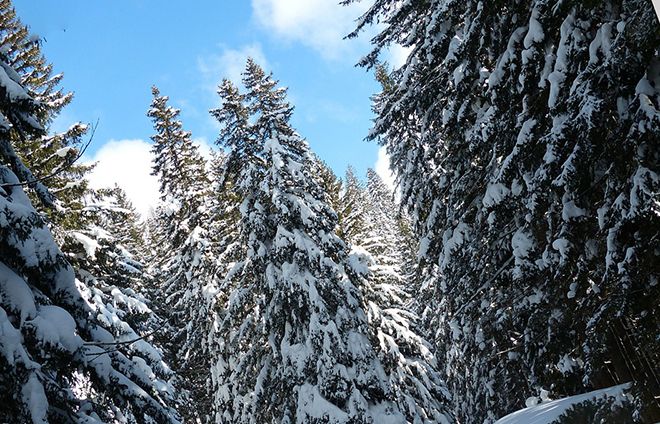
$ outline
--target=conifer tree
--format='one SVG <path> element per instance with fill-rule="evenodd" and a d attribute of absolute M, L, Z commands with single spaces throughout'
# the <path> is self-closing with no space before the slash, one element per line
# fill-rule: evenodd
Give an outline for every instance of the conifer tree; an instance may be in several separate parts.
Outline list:
<path fill-rule="evenodd" d="M 236 182 L 231 180 L 231 175 L 227 172 L 228 158 L 223 152 L 213 152 L 213 157 L 211 163 L 212 189 L 210 204 L 210 231 L 214 261 L 221 267 L 217 271 L 217 276 L 224 277 L 233 263 L 237 260 L 240 255 L 241 247 L 238 239 L 240 215 L 239 209 L 240 205 L 238 196 L 234 189 Z"/>
<path fill-rule="evenodd" d="M 212 236 L 214 240 L 216 261 L 221 268 L 217 274 L 220 280 L 224 278 L 234 264 L 245 252 L 239 236 L 241 213 L 240 207 L 241 199 L 238 189 L 240 182 L 236 179 L 238 174 L 234 167 L 240 162 L 235 156 L 239 150 L 233 150 L 227 153 L 221 152 L 214 152 L 214 157 L 211 165 L 213 180 Z M 217 120 L 227 125 L 220 137 L 235 143 L 240 143 L 249 138 L 249 113 L 244 104 L 245 98 L 232 83 L 226 79 L 219 85 L 217 93 L 223 101 L 222 107 L 210 110 L 210 114 Z M 219 139 L 216 143 L 220 146 L 223 142 Z"/>
<path fill-rule="evenodd" d="M 141 229 L 141 217 L 124 190 L 117 185 L 107 189 L 98 190 L 98 195 L 107 202 L 102 210 L 104 213 L 98 217 L 104 228 L 116 238 L 118 243 L 121 247 L 142 257 L 145 255 L 144 235 Z"/>
<path fill-rule="evenodd" d="M 8 422 L 78 422 L 121 421 L 178 423 L 176 413 L 166 405 L 172 390 L 150 366 L 149 350 L 157 354 L 152 346 L 140 339 L 131 340 L 115 337 L 107 320 L 114 320 L 114 326 L 123 322 L 91 297 L 88 288 L 75 279 L 73 270 L 57 247 L 50 231 L 23 191 L 23 187 L 30 187 L 47 207 L 56 203 L 43 182 L 37 179 L 19 157 L 13 145 L 14 133 L 26 137 L 38 137 L 45 132 L 38 119 L 43 103 L 37 101 L 21 84 L 21 77 L 6 63 L 4 51 L 0 56 L 0 216 L 0 326 L 3 336 L 0 340 L 0 403 L 0 420 Z M 124 330 L 131 329 L 124 323 Z"/>
<path fill-rule="evenodd" d="M 192 141 L 190 133 L 184 130 L 179 119 L 179 111 L 167 105 L 168 97 L 162 96 L 157 88 L 152 87 L 153 101 L 147 115 L 153 119 L 155 132 L 152 151 L 154 156 L 153 173 L 159 178 L 162 204 L 157 210 L 153 222 L 157 228 L 152 230 L 159 243 L 152 266 L 156 283 L 152 294 L 162 300 L 154 305 L 159 315 L 165 319 L 166 324 L 160 336 L 168 355 L 169 361 L 177 373 L 179 385 L 187 391 L 180 400 L 180 409 L 187 420 L 205 419 L 210 401 L 206 384 L 210 368 L 207 352 L 207 338 L 214 320 L 211 310 L 216 289 L 214 285 L 215 262 L 213 258 L 209 230 L 209 205 L 210 183 L 205 168 L 206 162 Z"/>
<path fill-rule="evenodd" d="M 234 266 L 227 277 L 230 292 L 218 336 L 223 343 L 214 368 L 216 422 L 246 423 L 251 422 L 369 423 L 384 420 L 404 421 L 403 414 L 392 400 L 394 387 L 389 386 L 369 339 L 359 293 L 354 283 L 359 276 L 350 266 L 345 245 L 334 233 L 337 217 L 326 202 L 327 196 L 311 173 L 314 165 L 306 144 L 289 124 L 293 108 L 286 102 L 286 91 L 250 59 L 242 80 L 248 94 L 242 95 L 228 80 L 221 85 L 222 106 L 217 113 L 223 128 L 219 139 L 230 149 L 228 169 L 235 173 L 236 189 L 241 198 L 241 240 L 246 246 L 245 256 Z"/>
<path fill-rule="evenodd" d="M 378 117 L 371 135 L 385 143 L 400 181 L 403 202 L 411 213 L 420 242 L 419 270 L 435 300 L 429 307 L 438 350 L 445 359 L 457 417 L 468 422 L 489 421 L 523 406 L 523 400 L 545 389 L 560 397 L 635 379 L 643 390 L 658 393 L 658 340 L 650 329 L 656 327 L 659 309 L 648 301 L 658 297 L 657 249 L 652 247 L 660 229 L 659 215 L 653 199 L 658 197 L 659 86 L 658 81 L 658 22 L 650 2 L 637 0 L 590 2 L 550 2 L 539 0 L 520 2 L 437 1 L 400 3 L 378 0 L 360 20 L 357 31 L 376 21 L 388 24 L 374 39 L 374 49 L 361 63 L 373 67 L 382 48 L 397 43 L 412 49 L 405 64 L 388 75 L 379 74 L 384 90 L 374 99 Z M 652 399 L 641 408 L 646 415 L 654 408 Z"/>
<path fill-rule="evenodd" d="M 126 281 L 115 278 L 113 283 L 123 290 L 132 291 L 131 284 L 137 284 L 140 278 L 124 273 L 130 253 L 120 254 L 125 260 L 120 262 L 101 260 L 102 255 L 88 255 L 85 247 L 102 245 L 111 250 L 116 250 L 118 231 L 123 231 L 133 225 L 133 237 L 137 237 L 137 232 L 128 215 L 124 215 L 123 225 L 109 228 L 107 205 L 100 205 L 100 199 L 107 194 L 89 189 L 85 176 L 93 167 L 74 163 L 79 158 L 81 138 L 87 130 L 87 125 L 76 123 L 63 133 L 49 134 L 48 127 L 73 98 L 72 93 L 65 93 L 60 87 L 63 74 L 53 75 L 52 68 L 41 52 L 39 39 L 32 36 L 16 15 L 10 1 L 1 1 L 0 6 L 0 45 L 7 55 L 9 62 L 16 70 L 22 84 L 42 106 L 35 115 L 40 125 L 46 130 L 37 136 L 12 130 L 11 136 L 19 157 L 36 174 L 35 178 L 45 181 L 55 198 L 56 208 L 43 207 L 37 201 L 36 208 L 46 216 L 57 243 L 74 267 L 80 279 L 88 282 L 95 281 L 97 277 L 104 281 L 109 273 L 126 276 Z M 93 269 L 103 270 L 103 275 L 94 276 L 88 273 Z M 134 255 L 133 246 L 127 246 Z M 85 264 L 77 263 L 80 258 Z M 93 264 L 98 258 L 101 262 Z M 118 269 L 110 270 L 114 265 Z"/>
<path fill-rule="evenodd" d="M 89 289 L 98 293 L 104 293 L 97 298 L 114 305 L 120 317 L 129 323 L 133 329 L 152 340 L 151 336 L 161 325 L 148 306 L 149 301 L 144 296 L 145 287 L 149 278 L 145 271 L 141 256 L 137 214 L 126 197 L 122 189 L 116 186 L 112 189 L 103 189 L 94 191 L 94 195 L 86 198 L 83 210 L 85 215 L 84 219 L 92 224 L 82 229 L 68 232 L 65 242 L 62 248 L 75 270 L 78 277 Z"/>
<path fill-rule="evenodd" d="M 64 92 L 61 88 L 62 74 L 53 75 L 53 68 L 42 54 L 39 39 L 30 34 L 27 27 L 18 19 L 10 0 L 1 0 L 0 5 L 0 48 L 6 55 L 7 62 L 18 73 L 21 83 L 42 106 L 35 116 L 46 132 L 38 135 L 33 135 L 16 131 L 11 132 L 12 141 L 19 156 L 38 178 L 46 179 L 50 190 L 56 195 L 58 208 L 42 208 L 40 202 L 35 202 L 36 208 L 47 216 L 60 246 L 65 236 L 64 231 L 81 228 L 84 224 L 82 218 L 83 197 L 90 193 L 84 176 L 92 167 L 74 162 L 79 158 L 82 145 L 82 138 L 87 131 L 87 125 L 75 123 L 62 133 L 52 133 L 48 130 L 51 124 L 59 114 L 73 99 L 73 94 Z"/>
<path fill-rule="evenodd" d="M 395 273 L 399 274 L 400 278 L 405 279 L 401 267 L 412 260 L 410 246 L 406 244 L 405 236 L 402 232 L 402 221 L 406 218 L 399 213 L 399 206 L 395 203 L 393 194 L 380 177 L 372 168 L 367 170 L 367 181 L 365 193 L 366 201 L 366 218 L 370 227 L 362 241 L 361 245 L 373 255 L 379 257 L 381 265 L 392 266 L 398 268 Z"/>
<path fill-rule="evenodd" d="M 314 170 L 313 174 L 328 197 L 328 203 L 334 211 L 339 211 L 341 207 L 342 182 L 328 165 L 316 155 L 312 153 L 313 159 L 312 165 Z M 338 227 L 337 231 L 339 235 L 340 230 Z"/>
<path fill-rule="evenodd" d="M 414 423 L 429 422 L 445 422 L 449 415 L 447 405 L 450 397 L 437 364 L 431 346 L 422 336 L 417 316 L 410 310 L 412 289 L 409 278 L 403 271 L 403 263 L 410 262 L 403 235 L 399 231 L 399 215 L 392 194 L 375 171 L 369 169 L 367 173 L 367 184 L 360 196 L 364 203 L 358 206 L 365 212 L 361 215 L 363 224 L 355 235 L 351 260 L 364 264 L 359 286 L 363 296 L 363 306 L 367 314 L 370 334 L 391 385 L 397 388 L 395 398 L 400 410 L 404 412 L 406 422 Z"/>
<path fill-rule="evenodd" d="M 359 244 L 359 235 L 364 233 L 367 226 L 365 214 L 365 207 L 367 203 L 364 184 L 358 178 L 353 168 L 349 166 L 346 171 L 342 184 L 342 188 L 339 203 L 339 209 L 337 210 L 339 221 L 338 235 L 343 240 L 352 244 Z"/>

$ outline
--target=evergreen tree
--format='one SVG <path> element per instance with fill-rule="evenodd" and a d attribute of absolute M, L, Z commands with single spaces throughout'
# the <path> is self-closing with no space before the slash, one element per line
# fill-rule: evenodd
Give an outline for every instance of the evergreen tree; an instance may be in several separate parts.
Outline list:
<path fill-rule="evenodd" d="M 120 261 L 110 260 L 104 255 L 87 255 L 86 247 L 102 245 L 113 252 L 118 249 L 116 238 L 124 231 L 133 231 L 132 238 L 139 238 L 134 217 L 123 213 L 123 224 L 110 227 L 108 204 L 100 205 L 98 200 L 109 193 L 90 190 L 85 176 L 93 167 L 74 163 L 79 157 L 80 140 L 88 128 L 78 122 L 61 134 L 48 134 L 48 127 L 73 98 L 72 93 L 64 93 L 60 87 L 63 74 L 53 75 L 52 68 L 41 52 L 39 40 L 33 37 L 17 17 L 10 1 L 0 1 L 0 45 L 6 53 L 10 64 L 17 70 L 21 83 L 42 106 L 36 115 L 39 124 L 47 130 L 38 136 L 12 131 L 11 136 L 19 157 L 36 174 L 36 178 L 47 183 L 49 189 L 55 196 L 56 208 L 44 208 L 37 202 L 37 209 L 46 216 L 57 243 L 74 267 L 81 281 L 105 281 L 109 273 L 127 277 L 126 282 L 114 277 L 113 284 L 138 296 L 131 288 L 131 284 L 137 284 L 141 277 L 125 273 L 131 253 L 115 251 L 111 256 L 118 254 L 124 258 Z M 102 275 L 93 276 L 89 273 L 92 269 L 102 271 Z M 134 246 L 127 246 L 135 254 Z"/>
<path fill-rule="evenodd" d="M 116 187 L 112 189 L 103 189 L 95 191 L 95 196 L 86 198 L 84 208 L 85 220 L 93 223 L 82 229 L 68 232 L 62 249 L 75 270 L 77 276 L 94 294 L 95 299 L 113 305 L 120 318 L 128 322 L 131 327 L 146 337 L 157 331 L 161 324 L 147 305 L 149 302 L 142 293 L 149 278 L 145 272 L 140 253 L 132 248 L 133 237 L 137 235 L 137 216 L 121 189 Z M 162 373 L 170 374 L 165 366 Z M 119 326 L 118 333 L 125 331 Z M 162 361 L 159 354 L 158 361 Z"/>
<path fill-rule="evenodd" d="M 90 193 L 84 176 L 92 166 L 74 163 L 79 158 L 83 135 L 87 132 L 87 125 L 75 123 L 62 133 L 53 134 L 47 131 L 38 135 L 33 135 L 15 130 L 11 131 L 12 142 L 18 155 L 37 177 L 46 180 L 50 190 L 57 198 L 58 208 L 42 208 L 40 202 L 35 202 L 38 210 L 46 215 L 54 232 L 59 245 L 63 243 L 64 231 L 83 227 L 82 219 L 83 197 Z M 30 35 L 27 27 L 20 22 L 10 0 L 1 0 L 0 5 L 0 49 L 5 53 L 7 62 L 19 75 L 21 85 L 27 89 L 35 100 L 41 104 L 41 108 L 34 115 L 41 126 L 47 130 L 56 117 L 73 99 L 72 93 L 65 93 L 60 87 L 63 75 L 59 74 L 53 75 L 53 66 L 47 62 L 41 51 L 40 40 Z"/>
<path fill-rule="evenodd" d="M 152 231 L 159 243 L 152 266 L 156 282 L 153 292 L 154 298 L 162 299 L 155 305 L 157 313 L 166 320 L 166 325 L 160 336 L 169 360 L 179 377 L 179 385 L 188 391 L 182 398 L 180 409 L 187 420 L 203 419 L 209 412 L 210 400 L 207 387 L 207 380 L 210 368 L 209 358 L 207 354 L 207 338 L 214 321 L 212 310 L 213 300 L 217 290 L 214 284 L 215 265 L 209 232 L 209 202 L 210 184 L 205 167 L 206 162 L 192 141 L 191 134 L 183 129 L 178 118 L 180 111 L 167 105 L 168 97 L 161 96 L 157 87 L 152 87 L 154 99 L 147 115 L 152 118 L 156 134 L 152 136 L 154 157 L 153 174 L 159 178 L 162 203 L 153 222 L 158 227 Z"/>
<path fill-rule="evenodd" d="M 372 343 L 377 346 L 379 358 L 384 367 L 391 385 L 397 388 L 395 398 L 400 410 L 404 412 L 406 421 L 411 423 L 434 422 L 447 422 L 448 413 L 447 406 L 450 397 L 438 368 L 430 345 L 420 334 L 417 317 L 409 308 L 411 300 L 409 276 L 404 274 L 402 268 L 404 263 L 409 262 L 403 235 L 399 231 L 398 207 L 394 203 L 392 194 L 375 172 L 369 168 L 367 175 L 367 184 L 361 196 L 365 203 L 359 206 L 364 210 L 362 218 L 364 225 L 355 236 L 356 240 L 352 247 L 352 260 L 365 265 L 359 287 L 363 295 L 363 307 L 366 311 Z"/>
<path fill-rule="evenodd" d="M 241 197 L 237 190 L 240 183 L 236 178 L 238 174 L 235 167 L 242 160 L 236 156 L 240 151 L 236 149 L 227 153 L 221 152 L 214 152 L 214 157 L 211 165 L 213 180 L 213 185 L 212 236 L 215 242 L 215 250 L 214 255 L 220 268 L 217 276 L 222 280 L 230 270 L 234 263 L 238 261 L 244 254 L 244 246 L 240 241 Z M 223 101 L 222 107 L 210 110 L 210 114 L 217 120 L 227 125 L 219 137 L 236 143 L 240 143 L 249 138 L 249 113 L 244 104 L 245 98 L 232 83 L 225 79 L 218 88 L 218 94 Z M 217 144 L 223 144 L 222 140 L 218 139 Z M 247 149 L 243 149 L 243 153 L 247 153 Z"/>
<path fill-rule="evenodd" d="M 222 105 L 216 116 L 222 117 L 220 140 L 230 149 L 228 169 L 235 173 L 236 190 L 241 198 L 241 240 L 246 246 L 245 254 L 227 276 L 230 291 L 223 320 L 219 324 L 218 336 L 222 343 L 214 370 L 216 422 L 331 423 L 353 422 L 404 421 L 403 415 L 392 400 L 394 387 L 390 387 L 368 337 L 364 313 L 360 305 L 360 294 L 355 285 L 357 271 L 350 269 L 345 245 L 334 233 L 337 217 L 326 202 L 327 195 L 311 173 L 314 162 L 305 143 L 289 124 L 293 109 L 286 101 L 286 91 L 250 59 L 243 80 L 248 95 L 243 95 L 227 80 L 221 87 Z"/>
<path fill-rule="evenodd" d="M 338 211 L 341 207 L 341 200 L 342 182 L 327 164 L 314 154 L 312 152 L 313 160 L 312 164 L 313 170 L 313 174 L 318 180 L 318 182 L 328 197 L 327 202 L 333 210 Z"/>
<path fill-rule="evenodd" d="M 414 256 L 413 249 L 404 235 L 406 217 L 399 212 L 399 206 L 395 203 L 393 194 L 380 177 L 372 168 L 367 170 L 367 182 L 365 194 L 366 198 L 366 217 L 369 228 L 362 240 L 361 245 L 369 251 L 374 257 L 378 257 L 381 265 L 392 269 L 394 275 L 402 282 L 410 277 L 403 273 L 403 267 L 409 268 Z"/>
<path fill-rule="evenodd" d="M 150 367 L 151 359 L 145 351 L 154 349 L 145 341 L 124 339 L 113 336 L 107 319 L 115 319 L 114 326 L 123 322 L 90 297 L 88 289 L 76 280 L 72 269 L 58 248 L 49 230 L 23 191 L 23 186 L 30 186 L 45 205 L 54 206 L 54 198 L 18 156 L 12 144 L 14 133 L 26 137 L 38 137 L 45 132 L 39 121 L 41 102 L 37 102 L 21 84 L 21 77 L 5 62 L 5 52 L 0 54 L 0 213 L 0 326 L 3 336 L 0 340 L 0 399 L 0 420 L 8 422 L 96 422 L 100 421 L 137 422 L 178 422 L 176 415 L 166 404 L 172 389 Z M 138 343 L 143 349 L 131 349 Z M 124 353 L 132 350 L 130 358 Z"/>
<path fill-rule="evenodd" d="M 346 171 L 342 186 L 342 189 L 339 202 L 338 215 L 339 221 L 338 236 L 343 240 L 352 244 L 359 244 L 359 237 L 365 230 L 367 225 L 365 215 L 365 207 L 367 203 L 364 185 L 357 176 L 353 168 L 349 166 Z"/>
<path fill-rule="evenodd" d="M 412 48 L 405 64 L 388 75 L 379 74 L 384 90 L 374 99 L 378 117 L 371 135 L 387 146 L 400 181 L 403 202 L 411 214 L 420 242 L 419 271 L 434 296 L 429 308 L 439 353 L 447 361 L 448 378 L 459 420 L 470 422 L 488 421 L 523 406 L 523 399 L 546 388 L 558 397 L 632 380 L 651 393 L 659 391 L 656 367 L 660 350 L 656 332 L 659 310 L 652 300 L 659 297 L 657 240 L 660 224 L 657 207 L 659 147 L 658 21 L 649 1 L 553 2 L 542 0 L 492 2 L 439 0 L 401 3 L 384 0 L 376 2 L 359 22 L 357 31 L 374 22 L 386 22 L 386 27 L 374 39 L 374 49 L 361 64 L 374 67 L 383 48 L 396 43 Z M 653 414 L 653 402 L 648 402 L 642 413 Z"/>
<path fill-rule="evenodd" d="M 101 210 L 105 213 L 97 218 L 102 222 L 104 228 L 115 237 L 120 247 L 141 256 L 145 255 L 145 245 L 140 216 L 136 209 L 128 198 L 126 192 L 117 185 L 109 189 L 98 190 L 99 195 L 103 197 L 106 201 L 105 207 Z"/>
<path fill-rule="evenodd" d="M 158 88 L 152 87 L 153 101 L 147 114 L 153 121 L 156 134 L 151 137 L 153 142 L 152 153 L 154 158 L 152 174 L 159 178 L 161 199 L 174 209 L 179 216 L 193 216 L 198 210 L 204 206 L 205 196 L 209 189 L 209 182 L 206 170 L 206 162 L 199 152 L 198 147 L 193 144 L 190 132 L 183 130 L 179 117 L 180 111 L 167 105 L 169 97 L 160 95 Z M 180 244 L 180 240 L 175 236 L 172 242 L 172 247 L 177 248 Z M 192 221 L 189 226 L 196 225 Z"/>

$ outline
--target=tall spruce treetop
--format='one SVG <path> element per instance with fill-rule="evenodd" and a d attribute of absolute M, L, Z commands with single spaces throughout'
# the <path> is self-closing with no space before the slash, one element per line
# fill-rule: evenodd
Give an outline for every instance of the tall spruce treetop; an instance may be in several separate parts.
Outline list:
<path fill-rule="evenodd" d="M 154 86 L 152 88 L 153 100 L 147 115 L 152 119 L 156 133 L 151 138 L 153 142 L 152 152 L 154 159 L 152 174 L 158 177 L 160 184 L 161 199 L 165 201 L 174 201 L 179 203 L 177 206 L 187 210 L 194 210 L 200 206 L 200 201 L 205 197 L 200 195 L 208 190 L 209 184 L 205 169 L 205 162 L 192 140 L 190 132 L 183 130 L 179 117 L 180 111 L 167 105 L 169 97 L 160 95 L 160 91 Z"/>
<path fill-rule="evenodd" d="M 167 105 L 168 97 L 162 96 L 157 88 L 153 87 L 152 91 L 154 98 L 147 115 L 152 118 L 156 133 L 153 137 L 153 174 L 159 177 L 162 204 L 157 208 L 151 235 L 158 244 L 151 265 L 156 278 L 153 294 L 159 298 L 153 307 L 165 321 L 165 325 L 159 337 L 166 350 L 166 356 L 179 377 L 178 385 L 185 390 L 180 399 L 180 410 L 187 421 L 204 420 L 209 411 L 209 399 L 206 382 L 210 367 L 207 351 L 207 337 L 214 319 L 210 310 L 213 301 L 215 264 L 209 232 L 211 210 L 209 200 L 211 185 L 205 169 L 206 162 L 192 141 L 191 133 L 184 130 L 179 118 L 179 111 Z"/>
<path fill-rule="evenodd" d="M 237 192 L 242 199 L 240 228 L 241 239 L 247 248 L 245 256 L 236 264 L 227 277 L 230 293 L 218 336 L 222 344 L 213 374 L 216 391 L 216 422 L 223 423 L 340 423 L 403 422 L 403 416 L 391 400 L 393 388 L 388 386 L 383 368 L 377 359 L 367 334 L 365 315 L 360 306 L 360 295 L 354 283 L 355 271 L 341 265 L 347 258 L 346 246 L 334 233 L 337 217 L 325 201 L 326 195 L 311 173 L 313 163 L 307 145 L 291 127 L 289 122 L 293 108 L 286 102 L 286 91 L 250 59 L 242 80 L 247 90 L 242 107 L 238 91 L 225 80 L 219 93 L 228 94 L 216 116 L 233 117 L 220 121 L 223 126 L 219 140 L 230 149 L 228 168 L 236 172 Z M 238 125 L 248 138 L 238 139 L 233 136 Z M 250 112 L 246 121 L 244 113 L 232 113 L 230 109 Z"/>
<path fill-rule="evenodd" d="M 434 311 L 438 348 L 444 351 L 457 414 L 463 420 L 490 420 L 523 406 L 525 398 L 547 390 L 559 397 L 632 380 L 649 393 L 658 392 L 658 378 L 654 365 L 660 358 L 656 329 L 659 311 L 652 300 L 659 297 L 657 240 L 660 224 L 657 202 L 659 187 L 660 92 L 659 25 L 651 1 L 639 0 L 589 2 L 537 0 L 496 2 L 438 0 L 423 2 L 376 1 L 360 21 L 359 29 L 379 20 L 387 25 L 373 40 L 375 49 L 361 64 L 375 66 L 380 49 L 395 43 L 411 48 L 406 64 L 389 75 L 380 75 L 385 87 L 375 101 L 378 117 L 371 135 L 386 144 L 401 182 L 403 200 L 413 215 L 430 289 L 435 291 Z M 648 414 L 657 400 L 639 400 L 641 413 Z"/>

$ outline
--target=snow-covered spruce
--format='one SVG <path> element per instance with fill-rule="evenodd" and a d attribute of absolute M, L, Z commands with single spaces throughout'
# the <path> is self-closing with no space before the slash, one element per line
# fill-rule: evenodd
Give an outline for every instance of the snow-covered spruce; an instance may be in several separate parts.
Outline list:
<path fill-rule="evenodd" d="M 367 199 L 364 188 L 364 184 L 360 180 L 351 166 L 349 166 L 345 173 L 341 188 L 339 204 L 337 211 L 339 222 L 337 230 L 337 235 L 344 241 L 350 243 L 357 243 L 360 237 L 365 234 L 368 225 L 365 210 L 367 206 Z"/>
<path fill-rule="evenodd" d="M 210 368 L 207 339 L 214 321 L 212 310 L 217 290 L 214 277 L 216 264 L 213 256 L 209 234 L 211 185 L 206 172 L 206 162 L 192 141 L 191 134 L 183 129 L 178 117 L 180 111 L 167 105 L 168 97 L 163 97 L 155 86 L 152 91 L 154 98 L 147 115 L 152 118 L 155 131 L 152 151 L 154 155 L 153 174 L 159 178 L 161 202 L 150 221 L 151 246 L 153 250 L 150 268 L 155 280 L 151 291 L 156 312 L 166 322 L 159 339 L 166 351 L 168 360 L 178 376 L 177 383 L 184 390 L 179 400 L 179 410 L 187 421 L 205 420 L 210 408 L 210 399 L 207 382 Z"/>
<path fill-rule="evenodd" d="M 310 173 L 315 163 L 305 143 L 289 124 L 293 108 L 286 102 L 284 89 L 278 88 L 275 81 L 249 59 L 243 81 L 248 93 L 243 95 L 227 80 L 219 89 L 224 104 L 215 114 L 223 126 L 220 139 L 230 150 L 228 168 L 233 171 L 237 191 L 241 197 L 241 239 L 247 248 L 245 256 L 236 264 L 227 277 L 230 292 L 218 335 L 223 343 L 214 368 L 216 423 L 348 423 L 405 422 L 405 416 L 395 400 L 395 389 L 369 338 L 366 316 L 361 306 L 361 295 L 356 285 L 356 270 L 348 269 L 349 263 L 345 244 L 334 234 L 337 216 L 328 205 L 328 196 Z"/>
<path fill-rule="evenodd" d="M 1 421 L 42 423 L 49 422 L 178 422 L 176 413 L 165 404 L 172 394 L 172 389 L 148 364 L 159 355 L 145 340 L 114 337 L 106 327 L 107 310 L 90 300 L 88 288 L 75 279 L 73 270 L 59 250 L 50 232 L 24 192 L 23 185 L 33 186 L 46 204 L 53 204 L 53 197 L 42 183 L 38 182 L 16 154 L 11 142 L 12 131 L 35 137 L 44 131 L 35 115 L 40 106 L 22 86 L 18 75 L 4 60 L 0 62 L 0 156 L 10 167 L 0 166 L 0 313 L 0 401 L 3 406 L 0 413 Z M 142 346 L 128 357 L 120 346 L 137 344 Z"/>
<path fill-rule="evenodd" d="M 640 0 L 589 2 L 531 0 L 522 2 L 447 1 L 405 2 L 378 0 L 360 20 L 356 32 L 375 22 L 387 24 L 373 40 L 375 49 L 361 63 L 376 67 L 380 50 L 397 43 L 411 50 L 404 65 L 390 73 L 381 66 L 377 73 L 384 90 L 374 99 L 378 118 L 370 135 L 386 145 L 400 184 L 402 201 L 409 211 L 420 241 L 418 272 L 433 299 L 427 310 L 439 357 L 446 361 L 447 378 L 458 420 L 469 422 L 490 421 L 522 406 L 523 399 L 548 389 L 558 397 L 634 380 L 652 393 L 658 390 L 654 364 L 660 362 L 657 332 L 658 309 L 653 299 L 660 297 L 657 239 L 660 235 L 659 188 L 660 91 L 659 24 L 650 1 Z"/>
<path fill-rule="evenodd" d="M 407 256 L 411 253 L 408 249 L 399 225 L 401 217 L 393 200 L 392 194 L 377 174 L 371 168 L 367 174 L 366 189 L 356 185 L 357 181 L 347 181 L 348 186 L 341 201 L 344 210 L 349 208 L 345 202 L 351 202 L 357 198 L 362 199 L 360 216 L 347 215 L 351 222 L 362 222 L 361 226 L 352 228 L 356 230 L 351 239 L 351 253 L 348 258 L 350 265 L 346 268 L 357 272 L 354 278 L 362 295 L 362 304 L 367 316 L 369 334 L 392 387 L 397 387 L 394 396 L 399 408 L 405 415 L 406 422 L 413 423 L 431 422 L 439 423 L 448 421 L 448 406 L 450 398 L 429 343 L 420 336 L 417 316 L 409 308 L 412 302 L 409 290 L 414 290 L 412 276 L 404 274 L 402 264 L 411 261 Z"/>
<path fill-rule="evenodd" d="M 4 53 L 7 64 L 16 71 L 17 80 L 41 106 L 33 115 L 39 124 L 46 131 L 37 134 L 10 132 L 12 144 L 19 158 L 34 174 L 42 178 L 47 176 L 48 190 L 56 196 L 57 208 L 46 207 L 38 198 L 46 193 L 39 190 L 27 192 L 37 210 L 46 216 L 58 245 L 63 243 L 63 231 L 81 226 L 79 221 L 82 205 L 81 198 L 89 191 L 84 176 L 92 167 L 75 163 L 82 141 L 82 136 L 87 132 L 87 125 L 75 123 L 61 133 L 53 133 L 50 128 L 52 123 L 73 99 L 73 93 L 63 91 L 60 85 L 64 74 L 54 74 L 53 67 L 46 59 L 41 50 L 41 45 L 17 17 L 10 0 L 0 0 L 0 50 Z"/>
<path fill-rule="evenodd" d="M 103 320 L 116 336 L 126 340 L 140 338 L 144 335 L 150 341 L 154 339 L 153 335 L 161 330 L 162 324 L 149 307 L 149 301 L 143 295 L 149 278 L 135 248 L 140 241 L 137 233 L 137 216 L 119 188 L 97 190 L 84 201 L 82 222 L 89 222 L 84 228 L 62 232 L 64 239 L 61 249 L 74 269 L 76 276 L 89 291 L 88 299 L 104 312 Z M 150 365 L 162 379 L 172 377 L 169 368 L 163 363 L 160 353 L 156 354 L 150 350 L 144 354 L 152 355 Z M 127 344 L 126 349 L 139 349 L 142 344 Z"/>

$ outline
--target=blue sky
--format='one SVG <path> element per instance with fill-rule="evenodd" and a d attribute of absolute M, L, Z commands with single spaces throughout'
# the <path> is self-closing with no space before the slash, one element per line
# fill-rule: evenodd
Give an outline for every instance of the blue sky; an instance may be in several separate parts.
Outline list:
<path fill-rule="evenodd" d="M 379 89 L 372 75 L 353 65 L 369 50 L 368 37 L 347 41 L 341 38 L 353 28 L 353 21 L 366 6 L 339 7 L 333 0 L 170 1 L 130 0 L 81 2 L 72 0 L 15 0 L 15 6 L 21 20 L 43 39 L 42 48 L 57 72 L 65 73 L 64 88 L 75 92 L 75 99 L 56 123 L 56 127 L 68 127 L 73 121 L 100 122 L 87 156 L 100 162 L 91 182 L 98 186 L 116 182 L 125 188 L 138 207 L 143 211 L 155 201 L 155 183 L 148 175 L 149 166 L 148 141 L 153 129 L 145 114 L 151 100 L 150 86 L 155 83 L 170 98 L 172 106 L 180 108 L 183 124 L 203 146 L 212 145 L 217 135 L 217 127 L 207 111 L 219 103 L 214 89 L 223 77 L 238 79 L 247 55 L 252 56 L 289 88 L 289 98 L 296 108 L 292 123 L 309 142 L 312 148 L 341 175 L 349 163 L 361 173 L 376 165 L 379 157 L 378 145 L 362 141 L 371 125 L 370 96 Z M 400 61 L 401 52 L 394 52 L 387 60 Z M 380 152 L 379 169 L 384 170 L 384 154 Z"/>

